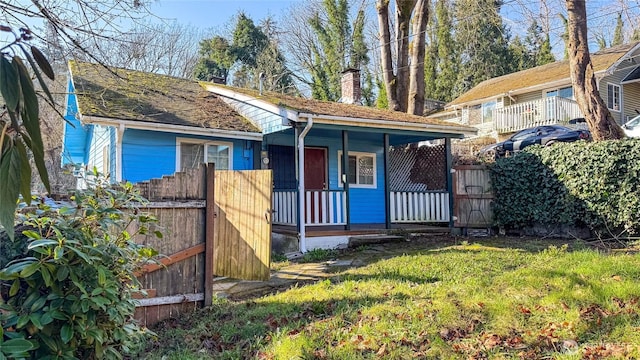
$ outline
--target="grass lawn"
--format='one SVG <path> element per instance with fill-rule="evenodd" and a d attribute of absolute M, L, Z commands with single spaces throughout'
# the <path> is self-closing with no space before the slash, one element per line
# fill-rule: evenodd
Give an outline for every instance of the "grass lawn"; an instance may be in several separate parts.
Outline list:
<path fill-rule="evenodd" d="M 580 243 L 572 243 L 568 246 L 553 241 L 494 238 L 471 244 L 424 239 L 422 245 L 406 249 L 406 253 L 386 259 L 375 260 L 366 266 L 339 270 L 329 280 L 295 288 L 273 295 L 243 301 L 215 300 L 213 306 L 182 318 L 165 322 L 155 329 L 158 339 L 149 341 L 137 356 L 155 359 L 416 359 L 573 359 L 640 358 L 640 254 L 625 252 L 600 252 Z M 357 251 L 348 256 L 358 257 Z"/>

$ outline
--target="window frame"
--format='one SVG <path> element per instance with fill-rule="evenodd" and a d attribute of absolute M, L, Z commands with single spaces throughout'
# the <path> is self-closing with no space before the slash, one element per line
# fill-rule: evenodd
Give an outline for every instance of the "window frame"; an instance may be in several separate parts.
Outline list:
<path fill-rule="evenodd" d="M 485 123 L 492 122 L 494 121 L 493 116 L 493 112 L 497 107 L 497 99 L 495 99 L 490 101 L 484 102 L 481 105 L 481 109 L 482 121 L 483 125 Z M 487 110 L 491 115 L 488 117 L 486 116 Z"/>
<path fill-rule="evenodd" d="M 622 101 L 621 102 L 622 94 L 622 90 L 621 86 L 613 83 L 607 83 L 607 108 L 612 111 L 620 112 L 621 111 Z M 609 100 L 609 96 L 612 89 L 617 88 L 617 102 L 616 104 L 615 98 L 612 98 L 613 103 L 613 107 L 610 107 Z M 617 110 L 615 107 L 617 105 Z"/>
<path fill-rule="evenodd" d="M 229 154 L 228 169 L 231 170 L 233 169 L 233 142 L 212 140 L 177 137 L 176 140 L 176 155 L 175 166 L 176 172 L 181 172 L 181 145 L 183 144 L 204 145 L 204 162 L 207 163 L 208 151 L 207 147 L 211 145 L 218 146 L 227 146 L 229 149 Z"/>
<path fill-rule="evenodd" d="M 356 157 L 356 164 L 360 163 L 358 162 L 359 158 L 364 157 L 369 157 L 373 159 L 373 184 L 359 184 L 360 178 L 357 165 L 356 169 L 356 183 L 352 184 L 352 183 L 349 184 L 349 188 L 354 188 L 377 189 L 377 158 L 376 153 L 365 152 L 349 151 L 347 155 Z M 342 188 L 344 187 L 342 165 L 342 159 L 343 151 L 339 149 L 338 154 L 338 186 Z M 347 179 L 349 174 L 344 174 Z"/>

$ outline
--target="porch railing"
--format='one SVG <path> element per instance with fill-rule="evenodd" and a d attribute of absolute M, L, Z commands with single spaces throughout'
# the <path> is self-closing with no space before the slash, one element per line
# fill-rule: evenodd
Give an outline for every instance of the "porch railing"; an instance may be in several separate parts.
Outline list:
<path fill-rule="evenodd" d="M 496 130 L 500 133 L 513 132 L 535 126 L 555 124 L 566 122 L 571 119 L 583 117 L 576 102 L 570 99 L 554 96 L 532 101 L 520 103 L 493 110 L 493 117 Z"/>
<path fill-rule="evenodd" d="M 433 191 L 429 192 L 391 192 L 390 196 L 391 220 L 392 223 L 407 223 L 430 222 L 448 222 L 450 218 L 449 203 L 449 194 L 445 191 Z"/>
<path fill-rule="evenodd" d="M 310 226 L 329 225 L 346 225 L 346 199 L 344 191 L 338 190 L 310 190 L 305 192 L 305 224 Z M 282 225 L 296 225 L 298 213 L 297 208 L 297 190 L 274 190 L 273 197 L 273 208 L 274 212 L 272 218 L 273 224 Z"/>

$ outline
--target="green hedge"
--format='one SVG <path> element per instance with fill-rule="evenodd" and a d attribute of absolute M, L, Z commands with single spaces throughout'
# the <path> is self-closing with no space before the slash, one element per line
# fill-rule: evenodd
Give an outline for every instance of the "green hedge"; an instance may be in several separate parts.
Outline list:
<path fill-rule="evenodd" d="M 529 226 L 536 224 L 588 226 L 592 231 L 613 235 L 638 233 L 640 229 L 640 139 L 625 139 L 613 141 L 562 143 L 549 147 L 533 146 L 511 157 L 500 159 L 490 166 L 490 170 L 495 197 L 493 204 L 494 220 L 495 225 L 511 229 Z"/>

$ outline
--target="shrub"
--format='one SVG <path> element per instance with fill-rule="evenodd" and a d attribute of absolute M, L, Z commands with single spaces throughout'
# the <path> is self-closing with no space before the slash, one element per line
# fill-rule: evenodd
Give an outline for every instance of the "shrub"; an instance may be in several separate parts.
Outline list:
<path fill-rule="evenodd" d="M 493 206 L 495 224 L 509 228 L 515 228 L 540 223 L 550 225 L 584 225 L 597 232 L 608 232 L 612 234 L 633 234 L 640 231 L 640 140 L 632 139 L 610 141 L 562 143 L 549 147 L 533 146 L 511 157 L 500 159 L 490 166 L 492 183 L 495 194 Z"/>
<path fill-rule="evenodd" d="M 135 244 L 130 238 L 137 233 L 147 233 L 154 219 L 130 207 L 143 200 L 129 184 L 114 189 L 99 180 L 91 190 L 79 191 L 72 196 L 70 204 L 55 209 L 37 201 L 35 207 L 19 215 L 17 228 L 22 230 L 16 241 L 26 241 L 26 247 L 22 244 L 6 244 L 7 239 L 3 239 L 3 247 L 13 251 L 2 254 L 0 274 L 0 318 L 2 325 L 0 336 L 0 358 L 11 357 L 39 359 L 56 358 L 78 358 L 85 359 L 100 358 L 113 359 L 122 358 L 122 354 L 143 331 L 134 322 L 135 301 L 131 295 L 139 286 L 133 273 L 155 253 L 151 249 Z M 127 232 L 134 227 L 135 233 Z"/>

